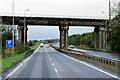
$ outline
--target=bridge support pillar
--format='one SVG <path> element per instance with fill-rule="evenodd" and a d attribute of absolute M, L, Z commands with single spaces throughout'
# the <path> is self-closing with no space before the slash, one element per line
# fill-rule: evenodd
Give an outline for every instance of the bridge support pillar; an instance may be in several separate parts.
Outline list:
<path fill-rule="evenodd" d="M 103 48 L 105 48 L 106 41 L 105 40 L 106 37 L 105 34 L 106 31 L 104 29 L 103 34 Z"/>
<path fill-rule="evenodd" d="M 68 50 L 68 32 L 69 26 L 67 26 L 65 27 L 64 36 L 64 41 L 65 39 L 64 44 L 64 49 L 67 50 Z"/>
<path fill-rule="evenodd" d="M 99 48 L 101 48 L 102 42 L 101 44 L 102 40 L 102 31 L 99 31 Z"/>
<path fill-rule="evenodd" d="M 94 33 L 94 48 L 97 48 L 98 47 L 98 43 L 99 35 L 98 36 L 99 32 L 99 27 L 97 26 L 95 26 Z"/>
<path fill-rule="evenodd" d="M 27 30 L 29 29 L 26 27 L 28 26 L 24 27 L 24 45 L 27 50 Z"/>
<path fill-rule="evenodd" d="M 65 24 L 63 24 L 59 26 L 60 36 L 60 49 L 63 49 L 68 50 L 68 34 L 69 26 Z"/>
<path fill-rule="evenodd" d="M 19 26 L 17 27 L 18 31 L 18 42 L 22 45 L 24 42 L 24 27 L 23 26 Z"/>

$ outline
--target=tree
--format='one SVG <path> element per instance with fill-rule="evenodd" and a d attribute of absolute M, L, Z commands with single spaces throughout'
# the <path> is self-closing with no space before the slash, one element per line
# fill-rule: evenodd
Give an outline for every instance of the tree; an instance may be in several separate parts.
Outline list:
<path fill-rule="evenodd" d="M 11 40 L 12 38 L 12 33 L 6 32 L 2 34 L 2 46 L 4 49 L 6 45 L 4 44 L 6 44 L 6 40 Z"/>
<path fill-rule="evenodd" d="M 116 27 L 112 33 L 111 36 L 110 40 L 111 38 L 110 42 L 110 46 L 112 51 L 116 51 L 120 53 L 120 35 L 119 37 L 120 33 L 120 28 L 118 27 Z"/>
<path fill-rule="evenodd" d="M 0 32 L 4 32 L 5 31 L 5 27 L 6 26 L 2 25 L 0 27 Z"/>

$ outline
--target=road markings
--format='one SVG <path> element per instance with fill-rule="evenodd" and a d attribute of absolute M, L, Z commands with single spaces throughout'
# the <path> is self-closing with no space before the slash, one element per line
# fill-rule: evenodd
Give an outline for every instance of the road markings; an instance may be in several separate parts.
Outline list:
<path fill-rule="evenodd" d="M 57 69 L 55 69 L 55 72 L 57 72 Z"/>
<path fill-rule="evenodd" d="M 60 54 L 73 60 L 81 63 L 87 66 L 99 71 L 108 75 L 114 78 L 115 78 L 119 79 L 120 78 L 116 76 L 104 71 L 93 66 L 81 61 L 71 57 L 61 53 Z"/>
<path fill-rule="evenodd" d="M 52 64 L 54 67 L 53 61 Z"/>
<path fill-rule="evenodd" d="M 7 79 L 8 78 L 15 72 L 25 63 L 34 55 L 39 48 L 40 46 L 34 51 L 34 53 L 30 56 L 22 63 L 15 69 L 9 74 L 5 77 Z"/>
<path fill-rule="evenodd" d="M 50 62 L 51 62 L 55 72 L 56 72 L 57 75 L 60 80 L 60 75 L 58 73 L 57 69 L 55 67 L 54 62 L 53 64 L 52 60 L 46 50 L 45 51 L 49 58 Z"/>

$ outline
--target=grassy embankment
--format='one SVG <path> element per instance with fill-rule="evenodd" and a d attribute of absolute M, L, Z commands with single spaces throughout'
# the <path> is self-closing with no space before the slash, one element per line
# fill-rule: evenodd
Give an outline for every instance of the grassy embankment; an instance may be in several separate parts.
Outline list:
<path fill-rule="evenodd" d="M 74 48 L 86 50 L 95 51 L 103 52 L 112 53 L 119 53 L 117 52 L 108 50 L 100 49 L 88 48 L 83 48 L 78 46 L 74 46 Z"/>
<path fill-rule="evenodd" d="M 24 54 L 26 51 L 23 52 L 19 53 L 21 54 L 16 54 L 13 56 L 2 58 L 2 71 L 0 71 L 0 73 L 8 69 L 12 66 L 16 64 L 18 62 L 30 55 L 35 51 L 33 51 L 29 52 L 25 57 Z M 30 48 L 34 50 L 40 45 L 34 45 L 36 46 L 34 46 Z M 28 50 L 27 49 L 27 51 L 28 51 Z"/>

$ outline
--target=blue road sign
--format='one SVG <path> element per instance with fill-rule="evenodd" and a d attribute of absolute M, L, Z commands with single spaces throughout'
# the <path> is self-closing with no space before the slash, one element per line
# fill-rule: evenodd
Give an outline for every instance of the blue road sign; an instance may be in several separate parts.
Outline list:
<path fill-rule="evenodd" d="M 6 40 L 6 48 L 12 48 L 13 46 L 13 40 Z"/>

